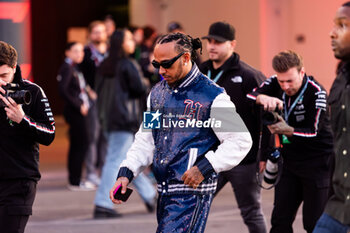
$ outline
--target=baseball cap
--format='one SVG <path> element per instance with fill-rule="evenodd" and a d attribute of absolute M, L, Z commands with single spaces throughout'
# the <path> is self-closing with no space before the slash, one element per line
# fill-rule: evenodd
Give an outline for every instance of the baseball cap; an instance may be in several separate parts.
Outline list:
<path fill-rule="evenodd" d="M 224 22 L 215 22 L 210 26 L 208 35 L 201 38 L 204 39 L 212 39 L 216 40 L 220 42 L 231 41 L 235 39 L 235 30 L 233 26 L 228 23 Z"/>
<path fill-rule="evenodd" d="M 175 30 L 183 30 L 182 25 L 181 27 L 180 23 L 176 22 L 170 22 L 168 25 L 168 32 L 171 32 Z"/>

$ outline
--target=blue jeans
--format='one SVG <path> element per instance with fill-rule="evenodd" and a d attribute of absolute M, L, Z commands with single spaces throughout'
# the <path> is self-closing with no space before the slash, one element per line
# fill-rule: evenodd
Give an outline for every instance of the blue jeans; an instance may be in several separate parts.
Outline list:
<path fill-rule="evenodd" d="M 108 146 L 106 158 L 105 163 L 102 169 L 101 182 L 96 193 L 95 200 L 95 205 L 103 207 L 112 209 L 114 205 L 111 201 L 109 197 L 109 192 L 116 180 L 119 169 L 120 164 L 126 157 L 127 152 L 131 146 L 133 142 L 134 138 L 134 134 L 130 132 L 122 131 L 116 131 L 107 133 Z M 152 203 L 156 195 L 155 187 L 154 187 L 149 179 L 141 172 L 132 182 L 136 189 L 140 195 L 144 202 Z"/>
<path fill-rule="evenodd" d="M 317 223 L 314 229 L 313 233 L 349 233 L 350 231 L 350 226 L 344 225 L 338 221 L 327 214 L 323 213 Z"/>

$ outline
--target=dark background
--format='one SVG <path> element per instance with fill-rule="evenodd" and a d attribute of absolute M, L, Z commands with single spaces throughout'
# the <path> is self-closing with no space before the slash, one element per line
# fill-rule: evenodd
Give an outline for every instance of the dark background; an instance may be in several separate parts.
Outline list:
<path fill-rule="evenodd" d="M 128 25 L 129 19 L 128 0 L 51 0 L 31 0 L 31 13 L 32 21 L 31 25 L 32 45 L 32 71 L 34 82 L 41 86 L 44 90 L 49 99 L 54 115 L 63 113 L 63 102 L 59 95 L 56 78 L 58 70 L 64 59 L 64 49 L 67 42 L 67 29 L 71 27 L 87 27 L 92 20 L 102 20 L 108 14 L 112 15 L 118 27 L 124 27 Z"/>

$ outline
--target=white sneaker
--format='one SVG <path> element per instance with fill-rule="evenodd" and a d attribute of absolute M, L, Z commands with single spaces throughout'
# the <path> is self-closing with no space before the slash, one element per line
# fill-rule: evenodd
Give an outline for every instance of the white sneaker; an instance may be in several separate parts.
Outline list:
<path fill-rule="evenodd" d="M 99 186 L 101 182 L 100 178 L 94 173 L 90 174 L 89 174 L 86 179 L 88 179 L 86 180 L 92 183 L 96 186 Z"/>
<path fill-rule="evenodd" d="M 86 182 L 80 182 L 80 185 L 74 185 L 68 184 L 67 187 L 70 191 L 91 191 L 96 190 L 96 186 L 92 183 L 88 181 L 84 181 Z"/>

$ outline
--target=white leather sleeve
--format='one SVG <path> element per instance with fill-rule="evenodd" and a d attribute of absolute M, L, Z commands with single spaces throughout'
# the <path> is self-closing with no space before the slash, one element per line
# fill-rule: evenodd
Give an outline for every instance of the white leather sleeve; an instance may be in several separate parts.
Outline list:
<path fill-rule="evenodd" d="M 216 97 L 212 104 L 211 110 L 210 117 L 222 122 L 221 127 L 219 128 L 213 128 L 214 131 L 220 142 L 220 144 L 215 152 L 211 151 L 207 152 L 206 157 L 216 172 L 219 172 L 229 170 L 240 163 L 247 154 L 251 148 L 252 144 L 251 136 L 243 121 L 237 112 L 234 104 L 226 93 L 222 93 Z"/>

